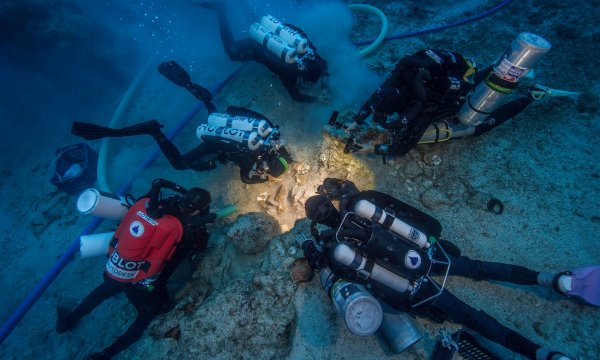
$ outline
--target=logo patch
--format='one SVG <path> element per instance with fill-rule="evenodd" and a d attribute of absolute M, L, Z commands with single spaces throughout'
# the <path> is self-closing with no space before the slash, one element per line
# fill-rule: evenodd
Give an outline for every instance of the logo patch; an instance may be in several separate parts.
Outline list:
<path fill-rule="evenodd" d="M 139 221 L 134 221 L 130 224 L 129 228 L 130 234 L 135 237 L 137 238 L 142 236 L 144 233 L 145 228 L 144 228 L 143 224 Z"/>
<path fill-rule="evenodd" d="M 150 217 L 143 212 L 142 211 L 138 211 L 136 214 L 145 220 L 149 223 L 154 226 L 156 226 L 159 224 L 155 220 Z"/>
<path fill-rule="evenodd" d="M 406 267 L 410 269 L 416 269 L 420 267 L 422 262 L 420 256 L 417 252 L 413 250 L 409 250 L 406 255 L 405 257 L 405 261 L 404 262 Z"/>
<path fill-rule="evenodd" d="M 431 50 L 428 50 L 424 52 L 433 60 L 437 63 L 440 64 L 443 62 L 443 59 L 437 54 Z"/>

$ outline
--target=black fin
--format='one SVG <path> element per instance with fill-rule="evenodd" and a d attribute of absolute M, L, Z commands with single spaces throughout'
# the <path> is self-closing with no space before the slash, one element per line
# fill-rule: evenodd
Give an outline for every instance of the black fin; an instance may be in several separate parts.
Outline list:
<path fill-rule="evenodd" d="M 140 135 L 144 134 L 153 135 L 159 132 L 162 126 L 157 120 L 151 120 L 119 129 L 115 129 L 90 123 L 80 122 L 75 122 L 72 124 L 71 133 L 87 140 L 93 140 L 108 137 L 120 137 Z"/>
<path fill-rule="evenodd" d="M 80 122 L 73 122 L 71 130 L 71 133 L 75 135 L 83 138 L 87 140 L 93 140 L 102 138 L 107 137 L 114 136 L 115 130 L 113 129 L 90 123 Z"/>
<path fill-rule="evenodd" d="M 162 63 L 158 66 L 158 71 L 166 78 L 170 81 L 177 85 L 182 87 L 186 87 L 191 84 L 191 77 L 184 68 L 174 61 L 170 61 Z"/>

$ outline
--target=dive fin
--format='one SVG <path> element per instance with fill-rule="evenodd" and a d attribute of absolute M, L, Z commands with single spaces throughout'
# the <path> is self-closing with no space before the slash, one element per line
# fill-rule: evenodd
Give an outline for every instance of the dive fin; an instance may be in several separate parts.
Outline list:
<path fill-rule="evenodd" d="M 573 270 L 571 282 L 571 290 L 566 293 L 569 296 L 574 296 L 579 298 L 591 305 L 600 307 L 600 265 L 592 266 L 580 268 Z"/>
<path fill-rule="evenodd" d="M 166 78 L 170 81 L 177 85 L 183 87 L 188 87 L 191 83 L 191 77 L 184 68 L 174 61 L 162 62 L 158 67 L 158 71 Z"/>
<path fill-rule="evenodd" d="M 580 92 L 575 92 L 550 88 L 545 86 L 535 84 L 527 89 L 527 90 L 532 98 L 535 100 L 539 100 L 546 97 L 550 98 L 551 97 L 576 97 L 580 95 Z"/>
<path fill-rule="evenodd" d="M 107 137 L 119 137 L 140 135 L 144 134 L 151 135 L 158 133 L 162 126 L 157 120 L 151 120 L 119 129 L 114 129 L 90 123 L 80 122 L 75 122 L 72 124 L 71 133 L 77 136 L 79 136 L 87 140 L 94 140 Z"/>
<path fill-rule="evenodd" d="M 90 123 L 80 122 L 73 122 L 71 130 L 71 133 L 75 135 L 83 138 L 87 140 L 94 140 L 102 138 L 107 137 L 113 136 L 115 130 L 113 129 Z"/>

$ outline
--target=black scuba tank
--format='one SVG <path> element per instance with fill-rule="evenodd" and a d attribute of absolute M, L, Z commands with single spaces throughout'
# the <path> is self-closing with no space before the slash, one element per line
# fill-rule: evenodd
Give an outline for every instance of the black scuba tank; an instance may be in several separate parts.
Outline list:
<path fill-rule="evenodd" d="M 367 243 L 368 252 L 372 257 L 376 259 L 376 262 L 397 274 L 411 280 L 415 280 L 426 275 L 430 269 L 431 263 L 428 253 L 417 245 L 390 231 L 377 224 L 373 224 L 371 236 Z"/>

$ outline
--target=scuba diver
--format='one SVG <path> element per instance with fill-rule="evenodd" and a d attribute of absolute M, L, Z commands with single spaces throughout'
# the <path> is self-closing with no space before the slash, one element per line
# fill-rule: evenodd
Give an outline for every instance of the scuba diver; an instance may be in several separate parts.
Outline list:
<path fill-rule="evenodd" d="M 312 43 L 308 39 L 304 31 L 290 24 L 283 24 L 275 18 L 268 15 L 263 17 L 260 24 L 256 23 L 250 26 L 249 32 L 250 38 L 236 41 L 229 26 L 224 2 L 214 1 L 202 1 L 193 4 L 216 12 L 219 22 L 219 28 L 223 45 L 226 53 L 232 61 L 244 62 L 253 60 L 266 66 L 271 71 L 279 76 L 290 95 L 295 101 L 306 102 L 315 102 L 317 97 L 300 93 L 300 89 L 310 89 L 323 77 L 322 88 L 327 88 L 324 79 L 328 74 L 326 61 L 320 57 Z"/>
<path fill-rule="evenodd" d="M 240 180 L 247 184 L 263 183 L 269 180 L 269 176 L 277 178 L 287 171 L 288 163 L 292 161 L 291 155 L 282 144 L 278 127 L 273 125 L 265 116 L 247 109 L 231 106 L 227 108 L 227 114 L 217 113 L 211 94 L 206 88 L 192 82 L 190 76 L 180 65 L 173 61 L 161 63 L 158 68 L 159 72 L 172 82 L 186 89 L 206 106 L 209 113 L 207 124 L 201 124 L 196 131 L 201 143 L 190 151 L 182 155 L 177 148 L 161 130 L 162 126 L 158 121 L 152 120 L 119 129 L 114 129 L 84 122 L 73 122 L 71 132 L 87 140 L 109 137 L 125 137 L 145 134 L 153 137 L 173 168 L 180 170 L 188 170 L 204 171 L 214 169 L 217 165 L 216 161 L 223 163 L 230 161 L 240 167 Z"/>
<path fill-rule="evenodd" d="M 123 292 L 137 311 L 137 317 L 127 330 L 110 345 L 100 352 L 89 355 L 90 359 L 110 359 L 138 340 L 153 319 L 158 315 L 169 311 L 173 306 L 167 287 L 167 282 L 180 263 L 187 257 L 193 257 L 206 249 L 209 233 L 205 225 L 216 219 L 216 213 L 209 213 L 211 198 L 209 191 L 199 188 L 192 188 L 188 190 L 168 180 L 155 179 L 148 193 L 132 204 L 112 237 L 108 250 L 108 258 L 103 275 L 104 281 L 91 292 L 72 310 L 58 306 L 57 312 L 56 332 L 64 333 L 74 328 L 80 319 L 106 300 Z M 180 194 L 167 197 L 162 196 L 162 189 L 170 189 Z"/>
<path fill-rule="evenodd" d="M 335 125 L 327 130 L 335 136 L 340 136 L 335 129 L 351 135 L 346 138 L 347 144 L 346 152 L 373 152 L 379 155 L 402 156 L 419 143 L 434 143 L 471 135 L 478 136 L 502 124 L 522 111 L 535 100 L 539 100 L 547 96 L 572 96 L 578 93 L 555 90 L 539 85 L 533 85 L 523 89 L 527 93 L 501 105 L 502 98 L 517 88 L 517 83 L 526 73 L 529 68 L 517 67 L 520 71 L 519 76 L 505 76 L 501 79 L 497 74 L 507 56 L 503 57 L 499 65 L 489 67 L 479 72 L 475 60 L 452 51 L 439 49 L 424 49 L 401 59 L 386 79 L 364 104 L 353 118 L 346 124 L 332 120 L 329 125 Z M 373 138 L 372 134 L 361 134 L 357 127 L 362 126 L 368 117 L 372 117 L 373 127 L 377 126 L 386 130 L 387 141 L 373 146 L 364 146 Z M 491 93 L 479 103 L 475 103 L 473 93 L 481 88 Z M 475 121 L 471 121 L 469 112 L 480 117 Z M 492 105 L 489 109 L 480 108 Z"/>
<path fill-rule="evenodd" d="M 355 284 L 385 304 L 397 310 L 414 313 L 439 323 L 450 321 L 468 326 L 490 340 L 531 359 L 543 360 L 568 359 L 565 355 L 544 348 L 505 326 L 483 311 L 475 309 L 456 297 L 445 288 L 447 276 L 461 276 L 479 280 L 503 281 L 523 285 L 541 285 L 554 288 L 559 294 L 575 297 L 593 306 L 600 306 L 600 266 L 592 266 L 561 273 L 538 272 L 521 266 L 475 260 L 462 255 L 460 249 L 447 240 L 439 239 L 443 227 L 437 220 L 421 211 L 384 193 L 373 191 L 359 191 L 352 182 L 329 178 L 317 189 L 318 194 L 307 199 L 305 206 L 307 216 L 311 221 L 310 230 L 312 237 L 301 235 L 297 238 L 312 269 L 324 269 L 326 276 L 330 272 L 337 277 Z M 441 285 L 430 276 L 435 274 L 442 276 Z M 361 318 L 355 322 L 370 324 L 368 320 Z M 338 211 L 332 201 L 339 201 Z M 344 315 L 346 323 L 354 323 L 347 320 L 348 315 Z M 343 298 L 335 297 L 336 302 Z"/>

